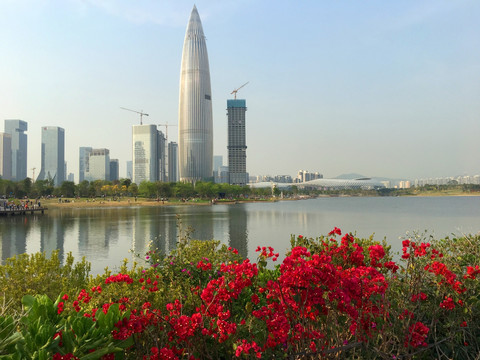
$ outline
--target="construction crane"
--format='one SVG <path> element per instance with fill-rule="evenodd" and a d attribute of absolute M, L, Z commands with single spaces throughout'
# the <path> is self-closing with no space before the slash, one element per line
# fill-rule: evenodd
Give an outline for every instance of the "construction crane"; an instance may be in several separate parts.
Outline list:
<path fill-rule="evenodd" d="M 168 145 L 168 126 L 178 126 L 176 125 L 172 125 L 167 123 L 165 124 L 158 124 L 158 126 L 165 126 L 166 130 L 165 136 L 166 134 L 166 141 Z"/>
<path fill-rule="evenodd" d="M 149 116 L 149 114 L 145 113 L 143 113 L 143 110 L 139 111 L 134 110 L 122 107 L 120 107 L 121 109 L 137 113 L 138 114 L 140 114 L 140 125 L 143 125 L 143 122 L 142 117 L 145 116 Z"/>
<path fill-rule="evenodd" d="M 236 101 L 236 98 L 238 90 L 239 90 L 248 84 L 250 82 L 247 82 L 231 92 L 231 94 L 234 94 L 234 98 Z"/>

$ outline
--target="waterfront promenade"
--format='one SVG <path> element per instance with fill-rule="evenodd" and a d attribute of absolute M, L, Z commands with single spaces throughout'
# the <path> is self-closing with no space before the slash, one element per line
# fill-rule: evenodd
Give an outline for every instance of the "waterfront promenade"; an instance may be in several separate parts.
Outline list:
<path fill-rule="evenodd" d="M 19 215 L 24 215 L 38 213 L 44 214 L 44 212 L 49 209 L 45 207 L 26 208 L 18 207 L 8 208 L 0 207 L 0 216 L 7 216 L 12 215 L 10 216 Z"/>

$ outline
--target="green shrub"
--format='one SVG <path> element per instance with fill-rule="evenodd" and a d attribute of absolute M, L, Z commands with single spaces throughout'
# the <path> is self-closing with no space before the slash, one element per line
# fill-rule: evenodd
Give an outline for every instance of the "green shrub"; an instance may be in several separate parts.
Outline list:
<path fill-rule="evenodd" d="M 21 309 L 21 300 L 24 295 L 28 295 L 45 294 L 51 298 L 55 298 L 61 293 L 75 293 L 86 286 L 88 282 L 91 265 L 83 258 L 81 262 L 74 263 L 74 258 L 71 253 L 67 254 L 64 265 L 62 265 L 59 256 L 59 251 L 57 250 L 52 252 L 50 259 L 45 253 L 25 254 L 21 254 L 5 260 L 5 264 L 0 266 L 0 296 L 3 297 L 4 305 L 8 304 L 10 311 L 17 311 Z"/>

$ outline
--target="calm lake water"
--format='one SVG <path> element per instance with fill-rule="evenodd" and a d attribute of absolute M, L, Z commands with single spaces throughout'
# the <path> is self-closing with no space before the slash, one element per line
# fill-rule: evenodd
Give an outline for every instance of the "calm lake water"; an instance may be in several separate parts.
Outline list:
<path fill-rule="evenodd" d="M 400 251 L 401 240 L 414 233 L 426 231 L 436 237 L 478 233 L 480 229 L 480 197 L 467 197 L 423 197 L 321 198 L 308 200 L 209 206 L 180 206 L 50 210 L 44 215 L 36 215 L 9 217 L 0 217 L 0 241 L 2 260 L 20 253 L 49 252 L 59 248 L 62 257 L 69 251 L 78 259 L 84 256 L 92 263 L 92 273 L 100 273 L 107 266 L 115 270 L 124 258 L 133 259 L 135 253 L 144 255 L 152 241 L 156 247 L 165 251 L 174 248 L 181 229 L 194 228 L 192 239 L 216 239 L 238 249 L 241 254 L 256 260 L 255 247 L 269 245 L 282 254 L 289 248 L 291 234 L 313 237 L 326 234 L 336 226 L 344 232 L 352 232 L 361 237 L 368 237 L 373 234 L 376 240 L 387 239 L 395 251 Z"/>

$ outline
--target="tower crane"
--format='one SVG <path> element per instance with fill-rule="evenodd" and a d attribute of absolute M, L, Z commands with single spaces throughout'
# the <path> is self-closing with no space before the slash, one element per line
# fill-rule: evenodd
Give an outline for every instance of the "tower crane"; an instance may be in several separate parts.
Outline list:
<path fill-rule="evenodd" d="M 238 90 L 239 90 L 248 84 L 250 82 L 248 82 L 235 89 L 230 93 L 233 94 L 234 94 L 234 98 L 236 101 L 236 98 Z"/>
<path fill-rule="evenodd" d="M 168 145 L 168 126 L 178 126 L 176 125 L 168 124 L 168 122 L 164 124 L 158 124 L 158 126 L 165 126 L 166 130 L 166 141 Z"/>
<path fill-rule="evenodd" d="M 145 113 L 143 113 L 143 110 L 139 111 L 134 110 L 122 107 L 120 107 L 121 109 L 137 113 L 138 114 L 140 114 L 140 125 L 143 125 L 142 117 L 145 116 L 149 116 L 149 114 Z"/>

